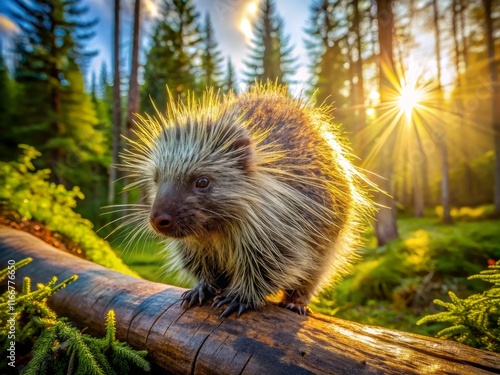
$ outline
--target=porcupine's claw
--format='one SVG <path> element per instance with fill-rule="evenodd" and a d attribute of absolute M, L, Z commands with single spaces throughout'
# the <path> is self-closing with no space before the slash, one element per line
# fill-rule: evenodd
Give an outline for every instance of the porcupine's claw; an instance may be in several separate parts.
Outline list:
<path fill-rule="evenodd" d="M 184 302 L 188 302 L 188 308 L 192 307 L 198 300 L 199 307 L 207 300 L 218 293 L 217 289 L 214 286 L 207 282 L 199 282 L 194 288 L 183 293 L 181 297 L 181 306 Z"/>
<path fill-rule="evenodd" d="M 229 316 L 235 311 L 237 311 L 237 315 L 238 317 L 245 311 L 249 309 L 249 305 L 241 302 L 239 298 L 230 296 L 219 295 L 214 298 L 214 302 L 211 307 L 216 307 L 218 308 L 226 304 L 229 304 L 220 316 L 221 319 Z"/>
<path fill-rule="evenodd" d="M 279 306 L 287 309 L 291 311 L 299 314 L 305 316 L 311 313 L 311 311 L 308 307 L 308 306 L 303 304 L 297 303 L 290 303 L 286 304 L 281 302 Z"/>

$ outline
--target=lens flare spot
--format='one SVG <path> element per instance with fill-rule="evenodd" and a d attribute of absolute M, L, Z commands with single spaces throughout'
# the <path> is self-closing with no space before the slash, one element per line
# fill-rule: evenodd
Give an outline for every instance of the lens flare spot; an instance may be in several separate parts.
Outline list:
<path fill-rule="evenodd" d="M 398 100 L 398 106 L 401 112 L 405 114 L 407 118 L 411 118 L 413 112 L 416 107 L 418 107 L 424 96 L 423 92 L 417 88 L 409 86 L 406 86 L 401 89 L 400 94 Z"/>
<path fill-rule="evenodd" d="M 252 0 L 246 4 L 243 12 L 239 22 L 239 29 L 244 36 L 248 44 L 253 36 L 252 23 L 255 19 L 257 15 L 259 8 L 259 0 Z"/>

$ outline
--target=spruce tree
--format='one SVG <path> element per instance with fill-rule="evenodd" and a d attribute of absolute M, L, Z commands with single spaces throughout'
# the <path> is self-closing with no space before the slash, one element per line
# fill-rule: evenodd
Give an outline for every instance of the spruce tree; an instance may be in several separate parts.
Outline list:
<path fill-rule="evenodd" d="M 101 111 L 97 111 L 98 117 L 102 122 L 107 124 L 106 128 L 110 129 L 107 134 L 108 140 L 108 144 L 111 145 L 111 126 L 112 120 L 113 88 L 109 81 L 107 66 L 103 60 L 101 67 L 99 78 L 99 85 L 96 89 L 96 95 L 102 107 Z"/>
<path fill-rule="evenodd" d="M 199 56 L 200 35 L 197 23 L 198 15 L 191 0 L 163 0 L 162 15 L 155 29 L 152 42 L 152 46 L 147 55 L 147 59 L 144 69 L 144 81 L 141 108 L 147 113 L 154 113 L 154 108 L 151 99 L 155 104 L 160 111 L 165 111 L 167 99 L 166 85 L 174 97 L 186 98 L 188 90 L 196 90 L 196 69 L 195 62 Z"/>
<path fill-rule="evenodd" d="M 106 95 L 111 95 L 112 88 L 106 83 L 104 89 L 98 84 L 95 72 L 92 73 L 91 89 L 91 93 L 90 95 L 92 104 L 98 120 L 96 127 L 104 137 L 104 143 L 107 150 L 111 150 L 111 109 Z M 109 165 L 110 161 L 110 154 L 109 151 L 104 154 L 107 159 L 104 165 Z M 107 74 L 104 69 L 104 74 Z"/>
<path fill-rule="evenodd" d="M 235 70 L 230 57 L 228 57 L 227 61 L 226 74 L 223 81 L 222 87 L 222 91 L 223 93 L 227 93 L 231 91 L 234 93 L 238 93 L 237 84 L 237 80 Z"/>
<path fill-rule="evenodd" d="M 264 0 L 261 5 L 259 16 L 253 26 L 254 36 L 251 41 L 251 52 L 248 61 L 244 62 L 248 70 L 244 73 L 247 78 L 247 82 L 251 84 L 256 80 L 263 82 L 269 81 L 282 83 L 290 83 L 289 77 L 293 72 L 294 68 L 293 63 L 295 60 L 292 56 L 292 51 L 293 47 L 288 46 L 290 37 L 284 34 L 284 22 L 277 12 L 274 0 Z"/>
<path fill-rule="evenodd" d="M 214 31 L 209 14 L 207 12 L 203 29 L 203 38 L 201 42 L 202 47 L 201 64 L 201 75 L 200 79 L 201 89 L 203 90 L 208 87 L 219 88 L 220 84 L 221 68 L 221 64 L 223 60 L 221 53 L 218 49 L 218 42 L 215 40 Z"/>
<path fill-rule="evenodd" d="M 337 8 L 341 2 L 329 0 L 321 0 L 313 3 L 311 7 L 311 14 L 308 27 L 305 30 L 308 36 L 305 42 L 306 47 L 311 56 L 312 63 L 310 67 L 313 79 L 310 88 L 311 93 L 315 93 L 317 102 L 330 104 L 335 103 L 335 107 L 341 107 L 347 104 L 347 98 L 340 93 L 346 86 L 346 79 L 349 75 L 345 65 L 347 62 L 346 56 L 342 54 L 341 41 L 346 37 L 347 29 L 345 17 L 339 17 L 339 13 Z"/>
<path fill-rule="evenodd" d="M 109 102 L 108 104 L 111 105 L 112 97 L 112 87 L 109 82 L 109 80 L 107 66 L 106 62 L 102 61 L 99 79 L 99 96 Z"/>
<path fill-rule="evenodd" d="M 98 20 L 88 21 L 81 20 L 89 8 L 80 6 L 80 0 L 34 0 L 27 2 L 20 0 L 13 0 L 12 16 L 21 30 L 15 41 L 16 62 L 15 67 L 15 79 L 19 86 L 15 109 L 16 117 L 13 122 L 12 134 L 21 141 L 35 146 L 45 152 L 45 165 L 53 167 L 60 182 L 64 181 L 66 173 L 71 172 L 72 168 L 66 165 L 68 160 L 72 158 L 74 162 L 94 160 L 104 153 L 101 140 L 102 136 L 93 128 L 97 121 L 89 96 L 85 92 L 80 64 L 87 62 L 95 53 L 85 51 L 85 42 L 93 36 L 92 28 Z"/>

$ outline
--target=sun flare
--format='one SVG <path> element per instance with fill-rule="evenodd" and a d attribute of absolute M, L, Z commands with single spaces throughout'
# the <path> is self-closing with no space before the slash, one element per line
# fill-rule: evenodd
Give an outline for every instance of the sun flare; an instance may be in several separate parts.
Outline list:
<path fill-rule="evenodd" d="M 241 18 L 239 22 L 239 29 L 244 36 L 247 43 L 250 41 L 253 36 L 252 23 L 256 17 L 259 9 L 259 1 L 251 0 L 246 4 Z"/>
<path fill-rule="evenodd" d="M 411 116 L 415 108 L 418 107 L 422 100 L 424 95 L 423 91 L 415 87 L 410 86 L 406 86 L 401 89 L 398 100 L 398 106 L 401 112 L 405 114 L 407 118 L 411 118 Z"/>
<path fill-rule="evenodd" d="M 160 11 L 158 8 L 158 7 L 153 0 L 148 0 L 144 2 L 144 4 L 147 16 L 153 19 L 157 19 L 161 17 Z"/>

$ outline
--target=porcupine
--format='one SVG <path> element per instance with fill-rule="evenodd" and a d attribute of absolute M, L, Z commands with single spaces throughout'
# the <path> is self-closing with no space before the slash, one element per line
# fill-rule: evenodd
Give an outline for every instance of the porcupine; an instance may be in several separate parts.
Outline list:
<path fill-rule="evenodd" d="M 151 229 L 169 239 L 168 252 L 172 267 L 186 271 L 197 279 L 197 286 L 183 294 L 182 301 L 190 307 L 197 303 L 202 304 L 213 297 L 216 307 L 227 306 L 220 317 L 261 307 L 269 295 L 284 292 L 280 305 L 305 316 L 310 298 L 324 286 L 339 280 L 355 257 L 362 222 L 372 206 L 362 189 L 362 177 L 348 159 L 346 143 L 324 107 L 316 108 L 306 101 L 293 99 L 284 87 L 269 84 L 256 86 L 244 94 L 221 97 L 208 92 L 201 101 L 191 100 L 185 105 L 171 100 L 167 115 L 141 117 L 138 122 L 137 139 L 126 152 L 124 158 L 135 184 L 143 187 Z"/>

